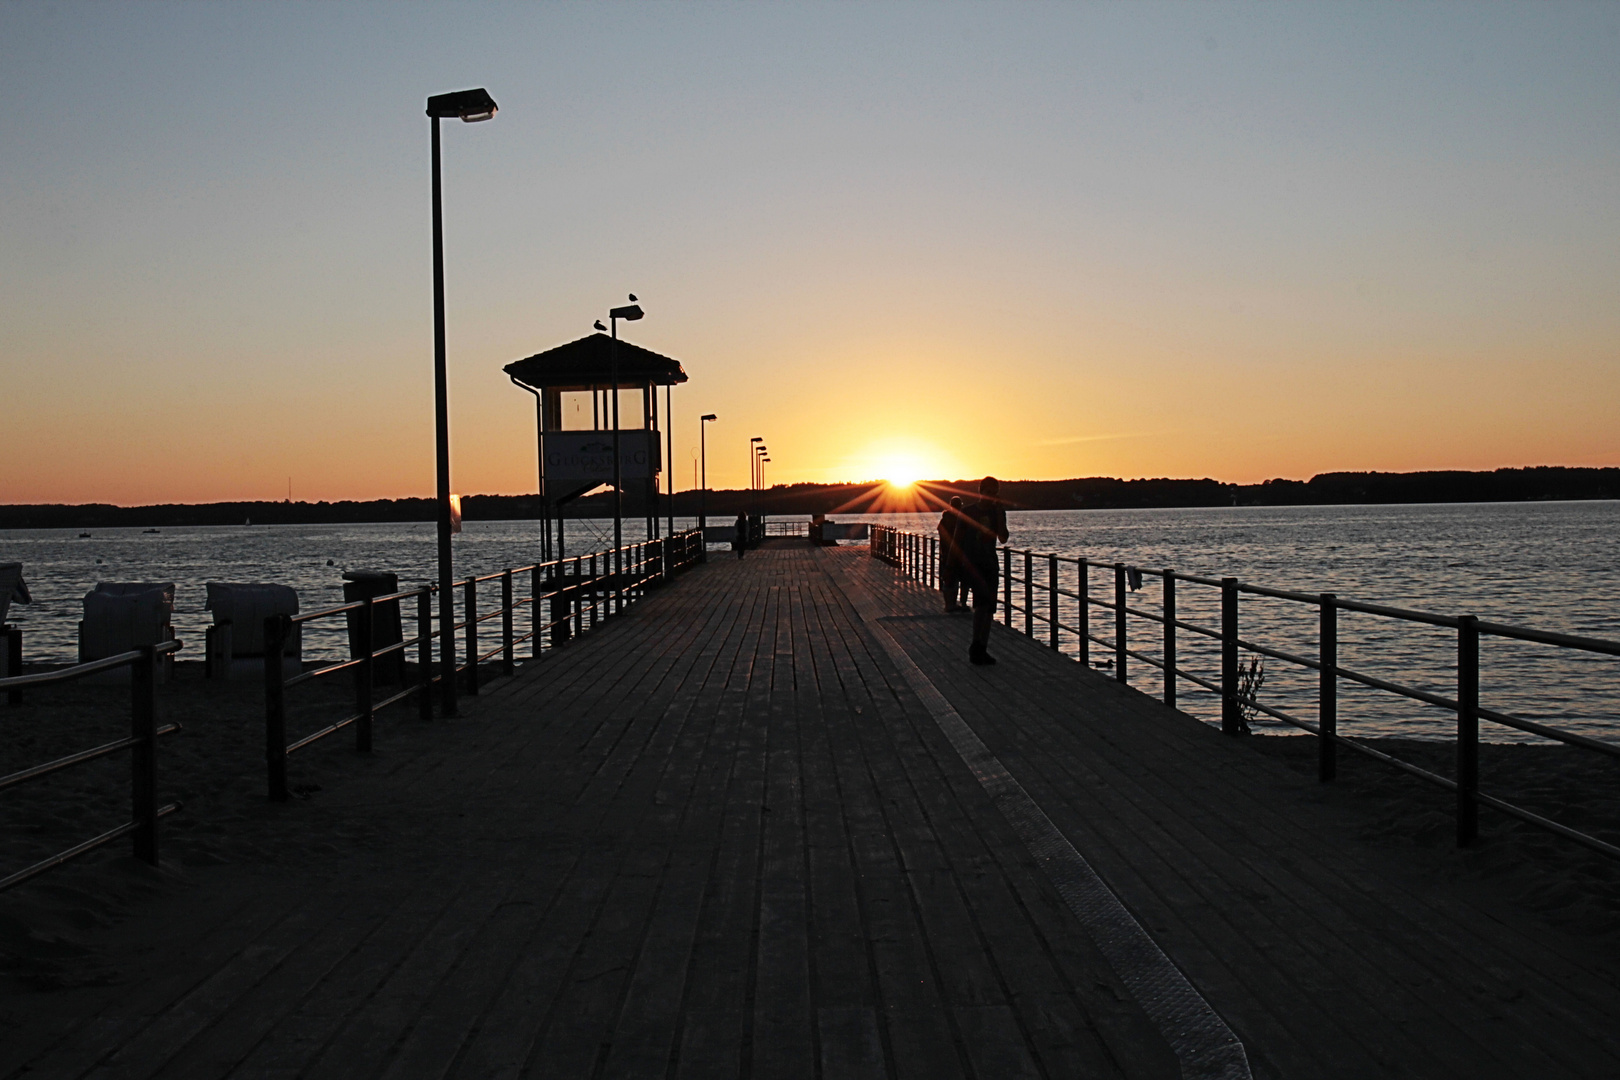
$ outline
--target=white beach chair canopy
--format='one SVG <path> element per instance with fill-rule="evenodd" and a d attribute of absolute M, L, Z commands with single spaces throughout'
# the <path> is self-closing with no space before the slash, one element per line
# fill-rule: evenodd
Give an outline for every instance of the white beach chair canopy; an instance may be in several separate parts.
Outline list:
<path fill-rule="evenodd" d="M 232 654 L 236 656 L 262 656 L 264 649 L 264 620 L 271 615 L 295 615 L 300 611 L 297 592 L 288 585 L 269 583 L 234 583 L 206 582 L 206 609 L 213 613 L 215 625 L 232 624 Z"/>
<path fill-rule="evenodd" d="M 22 575 L 22 562 L 5 562 L 0 564 L 0 623 L 4 623 L 11 603 L 31 604 L 31 597 Z"/>
<path fill-rule="evenodd" d="M 100 582 L 84 599 L 84 615 L 81 634 L 81 655 L 84 660 L 98 659 L 128 651 L 140 645 L 154 645 L 171 639 L 173 635 L 170 619 L 174 606 L 175 583 L 136 582 L 132 583 Z"/>

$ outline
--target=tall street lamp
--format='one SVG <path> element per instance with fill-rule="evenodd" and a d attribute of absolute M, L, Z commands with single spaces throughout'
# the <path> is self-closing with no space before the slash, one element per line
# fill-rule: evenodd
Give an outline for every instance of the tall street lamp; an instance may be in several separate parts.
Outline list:
<path fill-rule="evenodd" d="M 622 487 L 620 438 L 617 322 L 621 319 L 634 322 L 644 317 L 644 311 L 637 305 L 635 294 L 628 294 L 629 305 L 609 309 L 612 342 L 611 351 L 611 374 L 612 388 L 611 421 L 613 428 L 612 444 L 613 448 L 614 521 L 614 575 L 622 574 Z"/>
<path fill-rule="evenodd" d="M 757 459 L 760 447 L 763 442 L 763 437 L 752 437 L 750 441 L 750 497 L 748 501 L 749 515 L 753 514 L 757 508 Z"/>
<path fill-rule="evenodd" d="M 437 523 L 442 712 L 447 715 L 456 714 L 453 573 L 451 533 L 450 474 L 447 388 L 440 150 L 440 119 L 457 118 L 469 123 L 492 119 L 498 107 L 486 90 L 479 88 L 428 97 L 426 113 L 431 120 L 432 206 L 432 252 L 434 281 L 437 509 Z"/>
<path fill-rule="evenodd" d="M 700 537 L 706 527 L 706 496 L 707 492 L 706 469 L 706 424 L 717 419 L 716 414 L 705 414 L 700 417 L 700 465 L 701 473 L 699 519 Z"/>

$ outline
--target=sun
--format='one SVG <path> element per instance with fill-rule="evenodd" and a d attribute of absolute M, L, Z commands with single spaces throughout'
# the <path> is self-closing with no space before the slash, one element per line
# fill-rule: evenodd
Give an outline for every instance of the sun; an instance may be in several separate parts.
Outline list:
<path fill-rule="evenodd" d="M 891 486 L 897 488 L 908 488 L 922 478 L 923 469 L 918 461 L 914 457 L 897 455 L 884 460 L 881 465 L 881 476 Z"/>

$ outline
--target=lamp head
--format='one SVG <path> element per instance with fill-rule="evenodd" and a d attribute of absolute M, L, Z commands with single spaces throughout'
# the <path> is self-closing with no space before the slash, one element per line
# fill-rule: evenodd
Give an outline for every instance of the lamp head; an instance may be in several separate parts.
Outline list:
<path fill-rule="evenodd" d="M 497 111 L 496 103 L 484 88 L 472 89 L 431 96 L 427 100 L 427 115 L 436 118 L 458 118 L 466 122 L 477 122 L 491 119 Z"/>
<path fill-rule="evenodd" d="M 703 421 L 713 421 L 717 419 L 716 414 L 704 414 L 699 419 Z"/>
<path fill-rule="evenodd" d="M 750 440 L 751 443 L 759 443 L 763 442 L 763 437 L 752 437 Z"/>
<path fill-rule="evenodd" d="M 644 311 L 636 304 L 629 305 L 610 309 L 610 318 L 631 321 L 635 321 L 644 317 Z"/>

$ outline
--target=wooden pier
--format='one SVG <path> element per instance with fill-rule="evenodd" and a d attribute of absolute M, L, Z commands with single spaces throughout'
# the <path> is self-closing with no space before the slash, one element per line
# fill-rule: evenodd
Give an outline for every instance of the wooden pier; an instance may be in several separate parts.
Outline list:
<path fill-rule="evenodd" d="M 740 561 L 718 556 L 597 631 L 487 686 L 457 720 L 383 719 L 377 762 L 304 802 L 264 807 L 264 814 L 315 815 L 333 829 L 292 865 L 216 867 L 104 934 L 115 983 L 0 1000 L 0 1076 L 503 1077 L 1302 1077 L 1535 1078 L 1620 1075 L 1620 991 L 1611 958 L 1354 840 L 1357 820 L 1298 777 L 1231 738 L 1001 627 L 993 635 L 994 668 L 966 664 L 967 618 L 941 614 L 937 597 L 856 550 L 774 541 Z"/>

